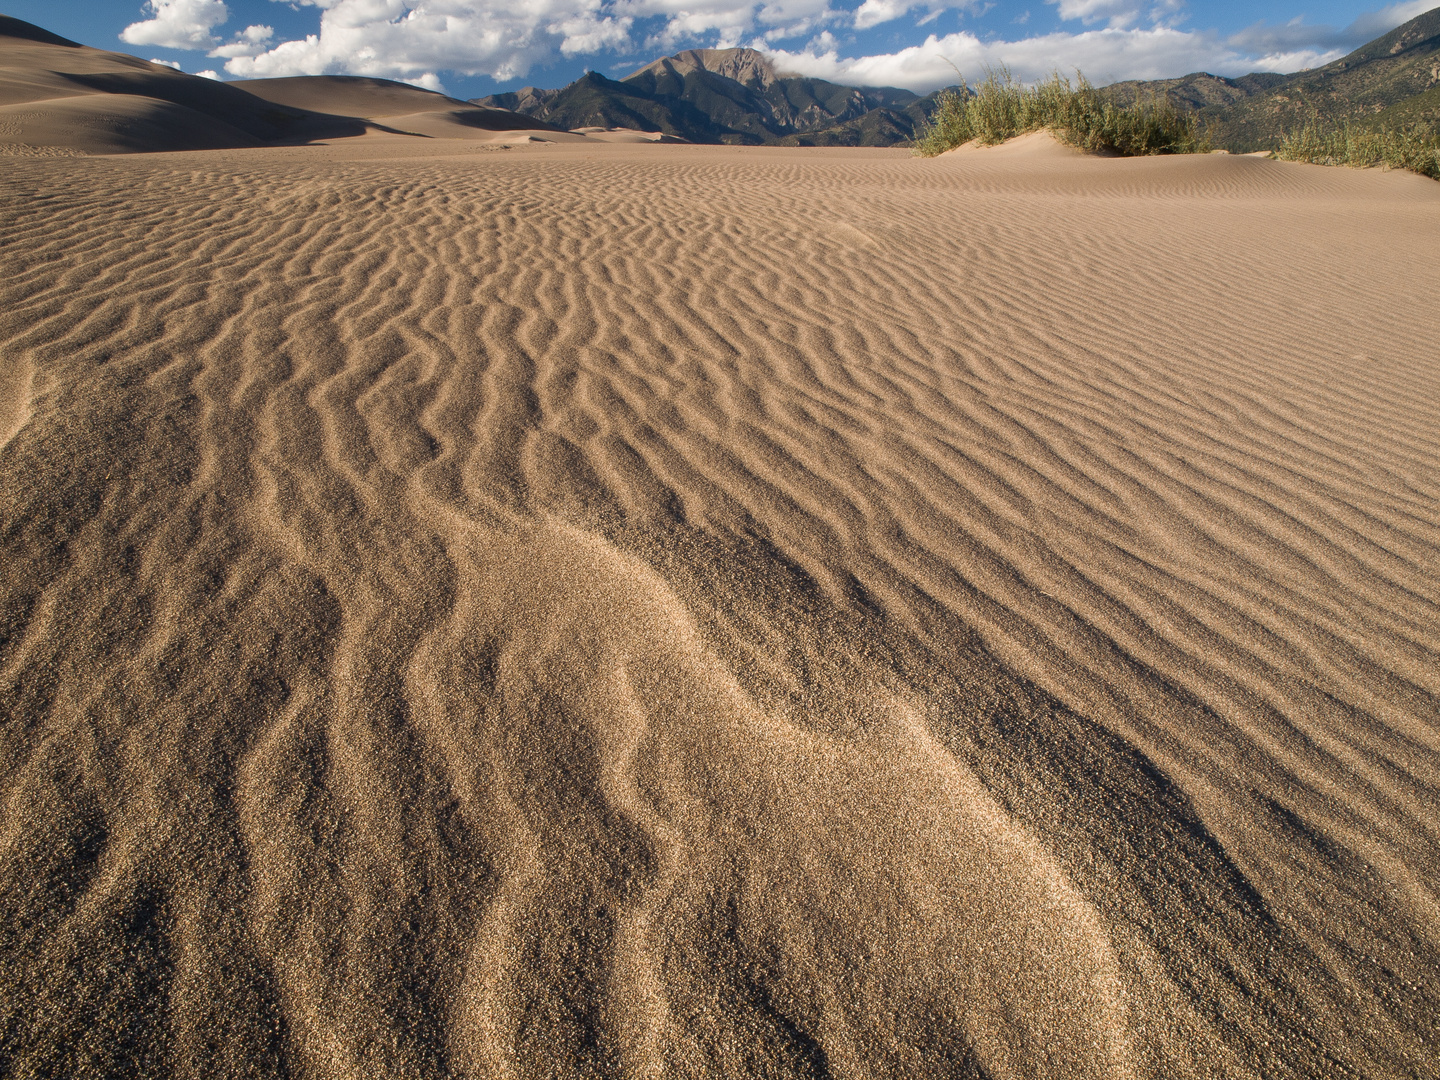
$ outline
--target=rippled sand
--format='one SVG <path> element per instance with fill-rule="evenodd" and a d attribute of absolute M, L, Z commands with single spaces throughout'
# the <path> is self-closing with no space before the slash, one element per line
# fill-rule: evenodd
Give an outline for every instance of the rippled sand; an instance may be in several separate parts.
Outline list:
<path fill-rule="evenodd" d="M 6 163 L 0 184 L 0 967 L 0 1072 L 10 1076 L 570 1077 L 575 1076 L 1434 1076 L 1440 1025 L 1440 185 L 1416 177 L 1226 158 L 1101 161 L 1043 144 L 917 160 L 902 152 L 569 145 L 513 148 L 369 138 L 325 147 Z"/>

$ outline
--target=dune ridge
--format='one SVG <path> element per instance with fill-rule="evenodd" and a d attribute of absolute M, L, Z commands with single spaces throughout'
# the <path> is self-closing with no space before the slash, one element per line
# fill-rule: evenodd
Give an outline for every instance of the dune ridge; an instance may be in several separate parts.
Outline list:
<path fill-rule="evenodd" d="M 0 182 L 0 372 L 0 695 L 0 1058 L 6 1073 L 365 1076 L 1433 1076 L 1440 1000 L 1436 797 L 1440 733 L 1440 375 L 1427 282 L 1436 279 L 1440 201 L 1430 180 L 1231 158 L 1104 160 L 1041 151 L 917 160 L 892 152 L 573 145 L 486 154 L 408 143 L 11 164 Z"/>

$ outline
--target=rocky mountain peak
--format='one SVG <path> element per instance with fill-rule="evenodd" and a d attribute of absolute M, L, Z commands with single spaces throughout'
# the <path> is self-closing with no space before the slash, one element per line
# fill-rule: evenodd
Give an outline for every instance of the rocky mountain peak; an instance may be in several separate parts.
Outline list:
<path fill-rule="evenodd" d="M 657 74 L 667 69 L 683 75 L 686 70 L 705 70 L 749 86 L 769 87 L 779 78 L 773 66 L 764 53 L 748 48 L 698 49 L 688 50 L 656 60 L 633 73 L 627 79 L 652 71 Z"/>

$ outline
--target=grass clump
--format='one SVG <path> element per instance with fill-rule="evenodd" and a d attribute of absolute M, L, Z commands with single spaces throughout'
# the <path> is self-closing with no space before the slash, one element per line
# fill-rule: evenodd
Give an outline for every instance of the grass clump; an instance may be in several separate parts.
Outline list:
<path fill-rule="evenodd" d="M 1086 150 L 1110 152 L 1124 156 L 1207 152 L 1209 148 L 1193 118 L 1177 112 L 1167 101 L 1118 106 L 1104 98 L 1077 72 L 1078 86 L 1056 73 L 1051 78 L 1028 87 L 1014 81 L 1008 69 L 989 70 L 985 80 L 972 93 L 962 78 L 959 91 L 947 90 L 939 96 L 935 113 L 916 141 L 915 150 L 923 156 L 933 156 L 975 139 L 989 146 L 1042 128 L 1051 128 L 1062 141 Z"/>
<path fill-rule="evenodd" d="M 1366 130 L 1346 124 L 1338 127 L 1323 127 L 1316 122 L 1284 135 L 1275 156 L 1283 160 L 1363 168 L 1377 166 L 1414 171 L 1434 179 L 1440 179 L 1440 133 L 1420 127 L 1397 129 Z"/>

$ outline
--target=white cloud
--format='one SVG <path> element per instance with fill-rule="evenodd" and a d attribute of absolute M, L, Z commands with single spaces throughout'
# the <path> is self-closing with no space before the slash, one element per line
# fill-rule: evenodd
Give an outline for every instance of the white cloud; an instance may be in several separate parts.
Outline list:
<path fill-rule="evenodd" d="M 564 56 L 595 53 L 607 50 L 625 50 L 630 43 L 630 28 L 634 20 L 628 17 L 616 17 L 596 18 L 590 11 L 574 17 L 552 24 L 551 29 L 563 35 L 559 48 Z"/>
<path fill-rule="evenodd" d="M 443 70 L 488 75 L 501 81 L 525 75 L 533 66 L 554 58 L 610 52 L 626 55 L 641 51 L 659 52 L 697 45 L 727 47 L 758 34 L 771 41 L 804 37 L 837 20 L 850 20 L 852 12 L 833 10 L 827 0 L 512 0 L 294 0 L 320 10 L 319 33 L 258 48 L 252 41 L 217 44 L 211 55 L 227 58 L 226 71 L 242 77 L 345 73 L 405 79 Z M 641 43 L 632 36 L 642 19 L 649 32 Z"/>
<path fill-rule="evenodd" d="M 1078 20 L 1088 25 L 1104 22 L 1111 28 L 1127 28 L 1144 19 L 1155 25 L 1173 25 L 1185 5 L 1185 0 L 1046 0 L 1057 7 L 1059 16 L 1065 20 Z"/>
<path fill-rule="evenodd" d="M 153 58 L 148 62 L 176 70 L 181 70 L 181 66 L 178 62 L 165 60 L 156 58 Z"/>
<path fill-rule="evenodd" d="M 1067 20 L 1079 20 L 1088 24 L 1106 20 L 1111 26 L 1126 26 L 1136 21 L 1144 10 L 1144 5 L 1133 0 L 1047 0 L 1057 7 L 1060 18 Z"/>
<path fill-rule="evenodd" d="M 915 24 L 924 25 L 932 21 L 948 8 L 971 12 L 981 7 L 980 0 L 864 0 L 853 14 L 853 22 L 856 29 L 864 30 L 901 17 L 916 9 L 927 9 L 928 13 Z"/>
<path fill-rule="evenodd" d="M 153 15 L 150 19 L 128 25 L 119 36 L 126 42 L 135 45 L 149 45 L 175 49 L 203 49 L 219 43 L 210 31 L 229 20 L 229 11 L 223 0 L 148 0 L 144 7 Z"/>
<path fill-rule="evenodd" d="M 660 18 L 664 20 L 662 28 L 651 34 L 642 44 L 642 50 L 669 50 L 702 41 L 716 47 L 733 47 L 747 34 L 763 23 L 772 26 L 806 17 L 828 9 L 828 0 L 788 0 L 780 4 L 763 7 L 747 0 L 616 0 L 614 7 L 637 19 Z"/>
<path fill-rule="evenodd" d="M 855 12 L 854 25 L 859 29 L 866 29 L 903 16 L 915 5 L 911 0 L 865 0 Z"/>
<path fill-rule="evenodd" d="M 755 22 L 762 28 L 765 39 L 772 41 L 792 39 L 811 34 L 826 26 L 851 19 L 851 12 L 833 9 L 828 0 L 773 0 L 760 6 L 755 14 Z"/>
<path fill-rule="evenodd" d="M 1046 0 L 1053 5 L 1057 6 L 1059 15 L 1062 19 L 1071 20 L 1079 19 L 1085 22 L 1094 22 L 1101 18 L 1112 18 L 1118 16 L 1133 18 L 1138 12 L 1138 5 L 1133 5 L 1127 0 Z"/>
<path fill-rule="evenodd" d="M 207 69 L 194 73 L 199 77 L 215 81 L 220 81 L 221 77 L 215 70 Z"/>
<path fill-rule="evenodd" d="M 446 88 L 435 73 L 427 73 L 417 78 L 398 80 L 411 85 L 438 93 L 446 94 Z"/>
<path fill-rule="evenodd" d="M 222 47 L 213 54 L 227 56 L 226 70 L 233 75 L 249 78 L 341 73 L 393 78 L 436 88 L 438 71 L 488 75 L 502 81 L 525 75 L 534 65 L 554 58 L 557 53 L 568 56 L 611 50 L 630 51 L 631 5 L 620 0 L 516 0 L 508 4 L 487 0 L 302 0 L 298 2 L 321 8 L 319 32 L 259 49 Z"/>
<path fill-rule="evenodd" d="M 843 58 L 833 49 L 821 54 L 770 50 L 771 59 L 779 70 L 860 85 L 891 85 L 924 92 L 955 82 L 955 67 L 973 82 L 983 77 L 984 69 L 1005 66 L 1019 79 L 1029 81 L 1045 77 L 1056 70 L 1069 74 L 1078 68 L 1097 86 L 1119 80 L 1169 77 L 1200 70 L 1232 76 L 1266 68 L 1263 63 L 1228 46 L 1215 35 L 1159 27 L 1148 29 L 1102 29 L 1075 34 L 1055 33 L 1012 41 L 983 40 L 967 32 L 928 37 L 923 44 L 888 54 Z"/>
<path fill-rule="evenodd" d="M 267 25 L 250 25 L 237 35 L 234 41 L 211 50 L 207 55 L 211 57 L 225 58 L 248 57 L 259 55 L 269 48 L 268 43 L 274 36 L 273 28 Z"/>

